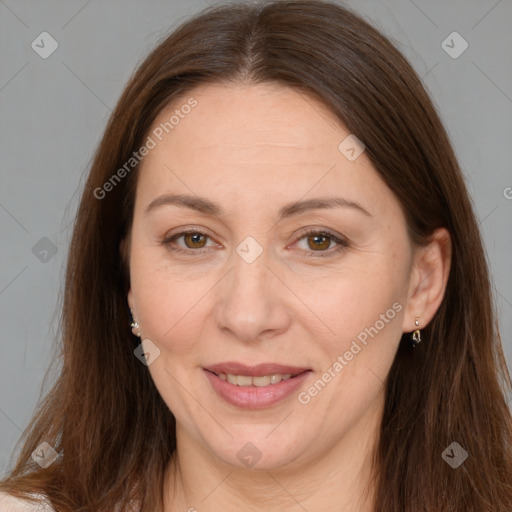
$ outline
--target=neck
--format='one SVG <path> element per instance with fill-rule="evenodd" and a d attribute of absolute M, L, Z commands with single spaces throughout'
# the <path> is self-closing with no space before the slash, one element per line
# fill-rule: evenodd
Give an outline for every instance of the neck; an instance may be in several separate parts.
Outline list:
<path fill-rule="evenodd" d="M 284 512 L 302 510 L 317 512 L 336 509 L 346 512 L 373 512 L 374 491 L 371 482 L 374 475 L 372 463 L 374 449 L 378 436 L 382 407 L 377 407 L 369 416 L 364 418 L 325 453 L 318 454 L 302 463 L 274 469 L 242 468 L 228 464 L 216 457 L 194 438 L 190 437 L 183 429 L 177 426 L 177 448 L 166 469 L 164 511 L 214 512 L 220 510 L 231 512 L 246 510 L 256 512 L 273 510 Z"/>

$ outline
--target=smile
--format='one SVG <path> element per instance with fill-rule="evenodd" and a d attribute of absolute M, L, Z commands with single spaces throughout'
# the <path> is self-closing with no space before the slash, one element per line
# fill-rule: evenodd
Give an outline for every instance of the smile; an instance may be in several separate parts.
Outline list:
<path fill-rule="evenodd" d="M 276 405 L 299 390 L 312 373 L 312 370 L 305 370 L 300 373 L 290 373 L 284 374 L 276 373 L 254 376 L 225 373 L 216 373 L 210 370 L 202 369 L 205 375 L 216 394 L 224 401 L 236 407 L 247 409 L 260 409 L 269 408 Z"/>

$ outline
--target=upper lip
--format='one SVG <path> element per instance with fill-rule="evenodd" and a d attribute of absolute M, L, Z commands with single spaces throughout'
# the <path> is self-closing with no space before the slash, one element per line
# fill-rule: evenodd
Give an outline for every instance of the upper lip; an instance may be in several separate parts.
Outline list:
<path fill-rule="evenodd" d="M 297 375 L 309 370 L 309 368 L 270 363 L 262 363 L 257 365 L 251 366 L 236 362 L 223 362 L 205 367 L 205 369 L 216 374 L 226 374 L 246 376 L 256 377 L 259 376 L 265 376 L 275 374 L 288 374 Z"/>

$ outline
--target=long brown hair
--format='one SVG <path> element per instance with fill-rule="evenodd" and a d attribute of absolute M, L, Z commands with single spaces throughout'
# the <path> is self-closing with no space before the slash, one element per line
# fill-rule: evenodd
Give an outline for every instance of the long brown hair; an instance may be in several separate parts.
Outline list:
<path fill-rule="evenodd" d="M 322 102 L 366 145 L 366 154 L 403 207 L 412 241 L 424 243 L 436 227 L 446 226 L 452 237 L 452 263 L 445 296 L 431 323 L 422 332 L 423 342 L 412 351 L 405 334 L 386 382 L 386 403 L 375 454 L 375 510 L 379 512 L 421 511 L 452 512 L 484 511 L 503 512 L 512 510 L 512 420 L 504 394 L 511 384 L 501 346 L 486 257 L 471 201 L 447 134 L 417 74 L 390 41 L 355 14 L 332 2 L 298 0 L 208 8 L 180 26 L 154 49 L 130 79 L 110 119 L 94 159 L 80 202 L 69 251 L 62 317 L 61 375 L 32 418 L 15 467 L 0 488 L 22 498 L 31 492 L 47 495 L 57 512 L 124 510 L 130 499 L 140 500 L 143 511 L 161 511 L 164 471 L 175 448 L 175 419 L 159 394 L 146 367 L 132 353 L 140 341 L 131 334 L 127 299 L 129 262 L 120 257 L 119 242 L 129 234 L 133 212 L 137 165 L 112 185 L 102 199 L 98 192 L 145 142 L 151 123 L 164 107 L 191 92 L 196 85 L 210 83 L 276 83 L 291 87 Z M 31 454 L 44 440 L 54 447 L 60 456 L 44 470 L 31 459 Z M 469 454 L 467 460 L 454 470 L 441 455 L 455 441 Z"/>

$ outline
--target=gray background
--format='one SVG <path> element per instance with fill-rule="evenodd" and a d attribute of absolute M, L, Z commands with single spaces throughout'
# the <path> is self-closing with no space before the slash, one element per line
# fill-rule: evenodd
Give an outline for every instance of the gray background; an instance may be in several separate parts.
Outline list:
<path fill-rule="evenodd" d="M 71 233 L 68 227 L 74 215 L 87 170 L 110 113 L 132 71 L 160 38 L 183 20 L 209 5 L 205 0 L 142 1 L 86 0 L 0 0 L 0 149 L 1 175 L 0 198 L 1 261 L 0 280 L 0 477 L 6 472 L 11 452 L 26 427 L 40 396 L 50 388 L 58 370 L 54 355 L 67 248 Z M 414 65 L 438 107 L 466 177 L 484 237 L 493 276 L 507 361 L 512 367 L 512 278 L 511 267 L 512 159 L 512 4 L 511 0 L 387 1 L 366 0 L 345 2 L 391 38 Z M 43 60 L 30 45 L 45 30 L 58 42 L 58 50 Z M 440 45 L 455 30 L 470 44 L 458 58 L 452 58 Z M 461 48 L 460 41 L 447 39 L 453 51 Z"/>

